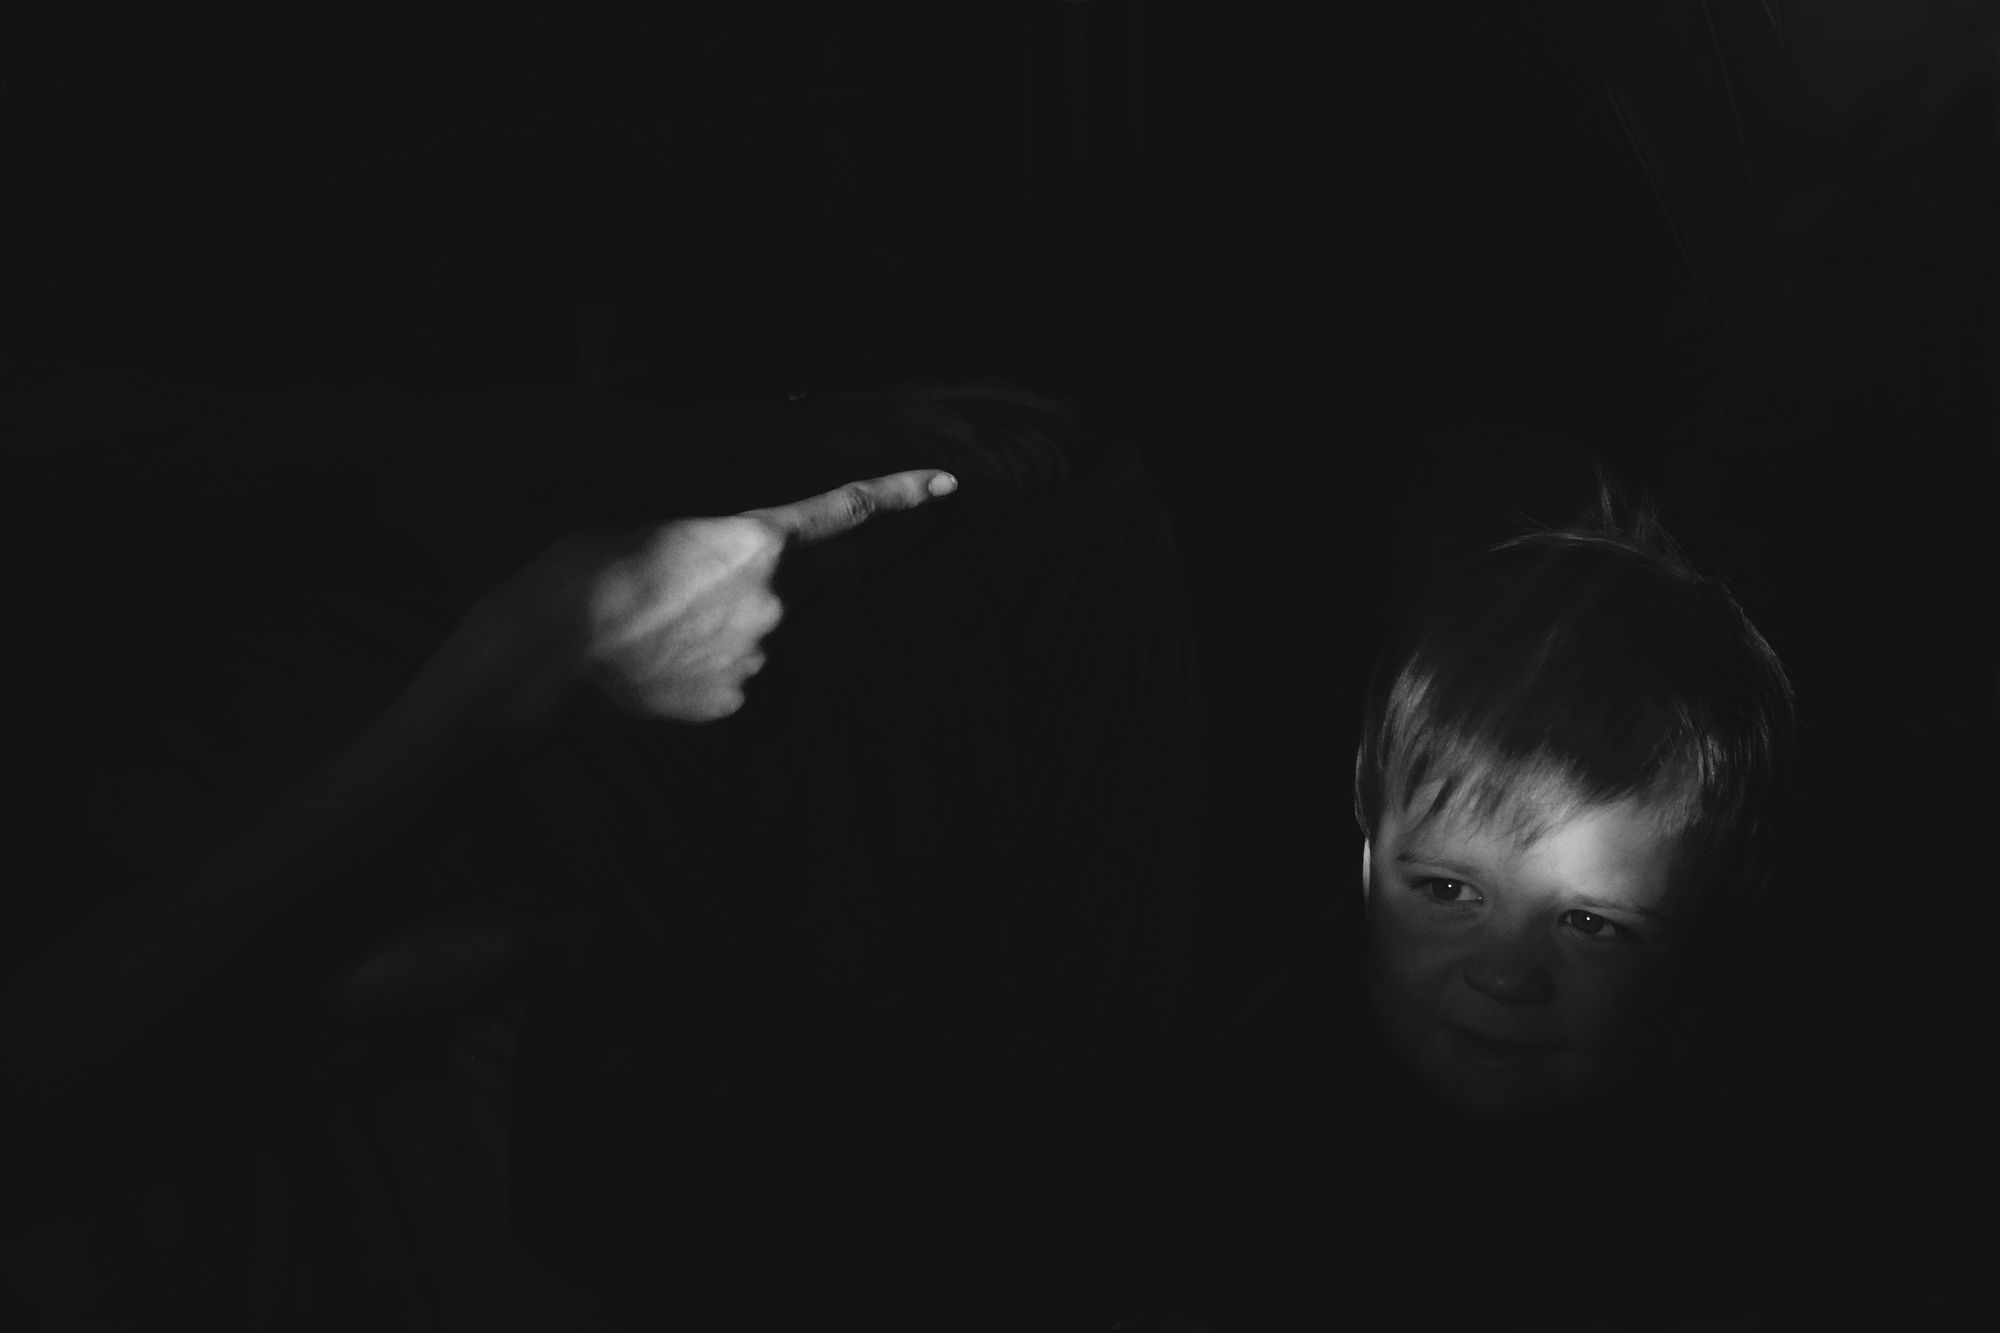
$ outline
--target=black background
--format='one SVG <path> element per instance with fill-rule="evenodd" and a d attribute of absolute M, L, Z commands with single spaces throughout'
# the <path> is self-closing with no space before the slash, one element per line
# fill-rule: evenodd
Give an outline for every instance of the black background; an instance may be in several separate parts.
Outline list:
<path fill-rule="evenodd" d="M 1849 1091 L 1923 1118 L 1956 1087 L 1968 971 L 1939 962 L 1969 943 L 1959 892 L 1991 871 L 1915 851 L 1976 841 L 1988 820 L 1995 696 L 1990 555 L 1981 552 L 1994 449 L 1993 90 L 1952 48 L 1990 38 L 1947 3 L 1901 63 L 1754 163 L 1760 206 L 1742 212 L 1739 250 L 1785 255 L 1789 299 L 1771 341 L 1744 344 L 1718 315 L 1728 279 L 1690 268 L 1674 221 L 1606 98 L 1593 36 L 1616 5 L 1244 6 L 1022 3 L 688 7 L 609 27 L 572 16 L 381 28 L 338 17 L 15 24 L 10 42 L 8 353 L 229 390 L 345 393 L 379 382 L 414 392 L 593 382 L 659 401 L 716 402 L 992 373 L 1078 400 L 1092 428 L 1138 441 L 1176 524 L 1201 637 L 1204 701 L 1203 976 L 1227 985 L 1273 932 L 1292 930 L 1354 881 L 1349 794 L 1355 704 L 1377 631 L 1401 581 L 1528 518 L 1559 521 L 1586 489 L 1591 455 L 1660 499 L 1668 525 L 1732 581 L 1795 673 L 1805 729 L 1791 883 L 1799 909 L 1772 929 L 1773 990 L 1806 1045 L 1853 1070 Z M 1846 6 L 1840 38 L 1791 45 L 1821 76 L 1862 60 L 1885 11 Z M 1740 110 L 1793 93 L 1740 85 Z M 1712 6 L 1739 27 L 1763 6 Z"/>
<path fill-rule="evenodd" d="M 1140 440 L 1180 521 L 1208 646 L 1214 772 L 1233 774 L 1267 741 L 1325 760 L 1312 738 L 1341 735 L 1372 623 L 1398 571 L 1531 518 L 1562 518 L 1593 454 L 1664 503 L 1669 524 L 1738 583 L 1812 688 L 1874 644 L 1949 641 L 1966 612 L 1945 519 L 1992 437 L 1992 85 L 1946 57 L 1978 38 L 1956 5 L 1935 5 L 1928 37 L 1865 7 L 1788 35 L 1795 71 L 1762 88 L 1741 60 L 1732 105 L 1806 100 L 1786 78 L 1859 88 L 1753 162 L 1758 201 L 1727 240 L 1760 257 L 1805 200 L 1813 221 L 1792 228 L 1779 345 L 1745 344 L 1725 324 L 1726 276 L 1694 274 L 1675 223 L 1605 96 L 1612 5 L 1430 6 L 1415 14 L 1218 18 L 1193 6 L 1051 3 L 708 9 L 621 23 L 551 18 L 381 29 L 330 20 L 17 24 L 12 50 L 10 349 L 14 355 L 110 366 L 204 387 L 329 393 L 381 383 L 416 392 L 600 381 L 657 400 L 706 402 L 992 373 L 1079 399 L 1096 427 Z M 1300 829 L 1340 802 L 1339 762 L 1309 764 L 1332 784 L 1259 784 L 1255 808 L 1218 807 L 1218 838 L 1255 860 L 1240 822 Z M 1886 718 L 1951 655 L 1908 651 L 1867 672 L 1868 711 Z M 1992 718 L 1991 669 L 1944 692 L 1955 717 Z M 1730 161 L 1682 193 L 1729 189 Z M 1862 677 L 1826 695 L 1845 714 Z"/>

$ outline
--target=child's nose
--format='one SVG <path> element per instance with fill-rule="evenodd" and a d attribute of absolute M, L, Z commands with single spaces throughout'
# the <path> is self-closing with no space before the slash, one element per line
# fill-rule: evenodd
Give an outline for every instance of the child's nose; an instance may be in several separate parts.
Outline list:
<path fill-rule="evenodd" d="M 1465 981 L 1475 990 L 1499 1002 L 1511 1004 L 1539 1004 L 1548 1002 L 1553 996 L 1553 978 L 1544 960 L 1534 951 L 1519 947 L 1492 949 L 1468 960 L 1463 973 Z"/>

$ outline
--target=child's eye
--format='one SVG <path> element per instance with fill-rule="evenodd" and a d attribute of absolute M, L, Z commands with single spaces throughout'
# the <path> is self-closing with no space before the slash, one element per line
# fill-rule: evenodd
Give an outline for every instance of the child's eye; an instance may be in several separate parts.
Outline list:
<path fill-rule="evenodd" d="M 1464 882 L 1434 877 L 1426 877 L 1416 881 L 1414 886 L 1427 897 L 1439 903 L 1475 902 L 1480 900 L 1476 889 Z"/>
<path fill-rule="evenodd" d="M 1564 913 L 1561 919 L 1574 929 L 1588 937 L 1604 941 L 1631 944 L 1639 944 L 1639 937 L 1633 932 L 1602 916 L 1578 909 L 1573 909 Z"/>

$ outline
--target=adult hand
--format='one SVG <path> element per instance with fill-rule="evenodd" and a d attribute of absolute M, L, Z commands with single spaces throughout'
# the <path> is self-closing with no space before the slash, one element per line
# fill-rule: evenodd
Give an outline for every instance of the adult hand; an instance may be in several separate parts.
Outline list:
<path fill-rule="evenodd" d="M 778 625 L 783 611 L 772 584 L 787 550 L 837 537 L 882 513 L 915 508 L 956 489 L 956 478 L 939 470 L 920 469 L 852 483 L 791 504 L 724 517 L 675 520 L 619 539 L 597 535 L 565 539 L 484 600 L 455 635 L 462 653 L 477 661 L 482 693 L 517 721 L 543 721 L 580 678 L 621 707 L 641 717 L 696 723 L 725 719 L 744 705 L 744 683 L 764 665 L 762 642 Z"/>

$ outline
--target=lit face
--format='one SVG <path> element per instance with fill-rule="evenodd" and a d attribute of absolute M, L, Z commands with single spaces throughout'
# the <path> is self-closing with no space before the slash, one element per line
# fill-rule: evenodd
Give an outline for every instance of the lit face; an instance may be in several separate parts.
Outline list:
<path fill-rule="evenodd" d="M 1386 811 L 1364 855 L 1371 995 L 1390 1044 L 1432 1085 L 1465 1110 L 1506 1113 L 1551 1105 L 1600 1088 L 1620 1071 L 1636 1045 L 1635 1023 L 1657 994 L 1679 935 L 1668 912 L 1670 860 L 1667 832 L 1649 807 L 1630 803 L 1587 809 L 1527 843 L 1450 813 L 1413 825 L 1406 811 Z M 1430 793 L 1419 791 L 1415 809 L 1426 809 Z"/>

